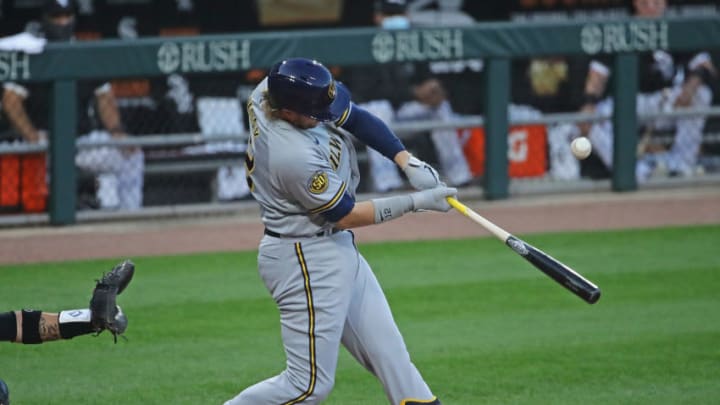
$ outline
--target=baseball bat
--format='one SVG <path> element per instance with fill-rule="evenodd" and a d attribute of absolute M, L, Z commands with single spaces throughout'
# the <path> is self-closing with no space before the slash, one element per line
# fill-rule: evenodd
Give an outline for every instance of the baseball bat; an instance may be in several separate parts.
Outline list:
<path fill-rule="evenodd" d="M 454 208 L 461 213 L 482 226 L 503 242 L 515 252 L 524 258 L 534 266 L 558 283 L 588 303 L 593 304 L 599 300 L 601 293 L 600 288 L 558 260 L 509 233 L 466 206 L 453 197 L 448 197 L 447 201 Z"/>

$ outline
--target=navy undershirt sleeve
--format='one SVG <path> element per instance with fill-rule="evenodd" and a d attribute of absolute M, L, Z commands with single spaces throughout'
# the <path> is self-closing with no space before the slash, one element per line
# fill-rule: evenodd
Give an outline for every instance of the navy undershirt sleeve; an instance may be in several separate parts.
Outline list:
<path fill-rule="evenodd" d="M 351 212 L 355 204 L 355 200 L 347 193 L 345 193 L 338 203 L 334 207 L 329 210 L 322 212 L 321 215 L 327 220 L 331 222 L 337 222 Z"/>
<path fill-rule="evenodd" d="M 379 152 L 392 161 L 398 152 L 405 150 L 404 146 L 400 140 L 383 121 L 366 110 L 354 104 L 352 104 L 350 113 L 346 120 L 340 126 L 350 132 L 363 143 Z"/>

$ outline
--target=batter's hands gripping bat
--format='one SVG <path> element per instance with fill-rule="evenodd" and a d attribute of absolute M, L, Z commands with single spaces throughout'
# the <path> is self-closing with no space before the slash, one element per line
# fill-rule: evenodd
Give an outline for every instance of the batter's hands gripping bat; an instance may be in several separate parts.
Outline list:
<path fill-rule="evenodd" d="M 601 293 L 600 288 L 559 261 L 509 233 L 475 212 L 451 196 L 446 199 L 450 205 L 464 215 L 481 225 L 517 253 L 538 269 L 576 295 L 590 304 L 593 304 L 599 300 Z"/>

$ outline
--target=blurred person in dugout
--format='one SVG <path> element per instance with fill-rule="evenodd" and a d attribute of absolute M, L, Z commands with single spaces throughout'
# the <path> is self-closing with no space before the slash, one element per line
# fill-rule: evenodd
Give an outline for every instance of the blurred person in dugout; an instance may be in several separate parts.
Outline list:
<path fill-rule="evenodd" d="M 710 106 L 713 96 L 708 84 L 717 78 L 717 72 L 708 53 L 702 52 L 693 54 L 669 53 L 659 50 L 639 55 L 639 92 L 637 96 L 637 115 L 670 112 L 679 108 L 706 108 Z M 636 167 L 636 180 L 641 183 L 656 175 L 691 176 L 698 170 L 697 165 L 702 139 L 702 133 L 706 119 L 705 115 L 675 118 L 654 118 L 644 122 L 638 145 L 638 159 Z M 563 137 L 566 141 L 581 135 L 588 136 L 593 146 L 593 153 L 601 160 L 608 172 L 612 170 L 613 156 L 613 131 L 612 122 L 608 120 L 595 123 L 583 123 L 577 126 L 565 124 L 555 127 L 553 135 Z M 580 112 L 604 114 L 613 114 L 613 98 L 603 98 L 611 72 L 609 60 L 595 59 L 590 64 L 584 87 L 584 103 Z M 633 0 L 635 18 L 662 18 L 667 7 L 667 0 Z M 675 130 L 672 144 L 668 149 L 651 140 L 653 132 Z"/>
<path fill-rule="evenodd" d="M 344 68 L 339 78 L 351 89 L 356 100 L 364 108 L 376 115 L 389 125 L 395 122 L 414 120 L 451 120 L 456 116 L 447 97 L 446 90 L 438 79 L 432 76 L 427 65 L 408 63 L 390 64 Z M 454 128 L 432 130 L 430 135 L 442 175 L 450 185 L 456 186 L 468 184 L 473 178 L 464 155 L 461 142 Z M 368 160 L 372 191 L 383 192 L 403 187 L 404 183 L 395 163 L 391 161 L 372 149 L 367 148 Z M 377 0 L 375 3 L 374 24 L 386 30 L 410 29 L 410 20 L 407 14 L 408 0 Z"/>
<path fill-rule="evenodd" d="M 78 148 L 75 162 L 78 167 L 97 176 L 97 203 L 100 208 L 130 210 L 140 209 L 142 202 L 144 157 L 141 149 L 134 147 L 102 147 Z M 5 82 L 3 86 L 2 105 L 2 113 L 20 140 L 30 143 L 47 143 L 47 137 L 53 135 L 47 133 L 50 105 L 48 84 Z M 109 83 L 96 83 L 78 82 L 79 105 L 78 110 L 78 133 L 83 135 L 78 138 L 84 142 L 101 142 L 113 139 L 122 139 L 128 136 L 123 127 L 113 92 Z M 76 10 L 75 0 L 45 0 L 43 4 L 42 25 L 42 34 L 49 42 L 65 42 L 73 40 Z"/>
<path fill-rule="evenodd" d="M 237 72 L 209 75 L 193 75 L 177 73 L 149 78 L 116 79 L 112 83 L 120 110 L 133 134 L 201 134 L 208 142 L 181 147 L 182 153 L 191 156 L 200 156 L 219 153 L 244 153 L 245 143 L 244 110 L 238 96 Z M 192 3 L 180 2 L 163 9 L 167 20 L 158 26 L 153 22 L 126 17 L 119 20 L 117 28 L 117 38 L 131 42 L 145 33 L 167 38 L 201 35 Z M 234 201 L 247 198 L 250 192 L 246 182 L 244 166 L 240 160 L 240 164 L 220 166 L 209 186 L 214 192 L 214 201 Z M 238 135 L 243 141 L 210 141 L 214 136 Z"/>

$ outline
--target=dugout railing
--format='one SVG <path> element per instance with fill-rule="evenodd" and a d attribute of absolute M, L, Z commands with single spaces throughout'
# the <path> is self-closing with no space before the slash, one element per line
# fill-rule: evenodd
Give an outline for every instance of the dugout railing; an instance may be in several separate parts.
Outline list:
<path fill-rule="evenodd" d="M 691 17 L 656 20 L 625 20 L 578 22 L 530 23 L 492 23 L 461 27 L 442 27 L 401 31 L 383 31 L 372 28 L 320 30 L 286 33 L 260 33 L 172 38 L 150 38 L 131 41 L 110 40 L 68 44 L 50 44 L 42 54 L 32 55 L 15 52 L 0 52 L 0 81 L 51 82 L 50 140 L 48 145 L 50 181 L 49 221 L 54 225 L 69 224 L 76 222 L 76 193 L 77 173 L 74 163 L 75 149 L 85 147 L 75 143 L 77 81 L 87 79 L 160 76 L 176 73 L 198 73 L 217 74 L 269 67 L 276 61 L 289 56 L 312 57 L 331 65 L 351 65 L 480 58 L 484 59 L 483 80 L 484 117 L 470 117 L 451 123 L 429 122 L 399 125 L 395 128 L 402 134 L 405 125 L 427 128 L 443 126 L 483 125 L 486 136 L 485 174 L 483 178 L 483 197 L 489 199 L 505 199 L 509 193 L 507 138 L 509 124 L 507 107 L 510 102 L 510 59 L 556 55 L 613 55 L 613 71 L 624 73 L 613 75 L 612 94 L 615 100 L 612 118 L 615 136 L 614 163 L 610 186 L 616 191 L 631 191 L 637 188 L 634 175 L 636 139 L 627 135 L 635 132 L 637 127 L 636 104 L 638 60 L 637 53 L 656 50 L 685 51 L 720 48 L 720 19 Z M 543 120 L 587 121 L 609 118 L 569 114 L 562 117 L 544 117 Z M 704 111 L 679 111 L 673 114 L 718 114 L 717 107 Z M 141 145 L 154 139 L 134 139 L 116 143 Z M 158 142 L 169 144 L 177 139 L 164 135 Z M 195 135 L 189 135 L 191 142 L 204 141 Z M 38 146 L 29 146 L 33 150 L 44 150 Z"/>

